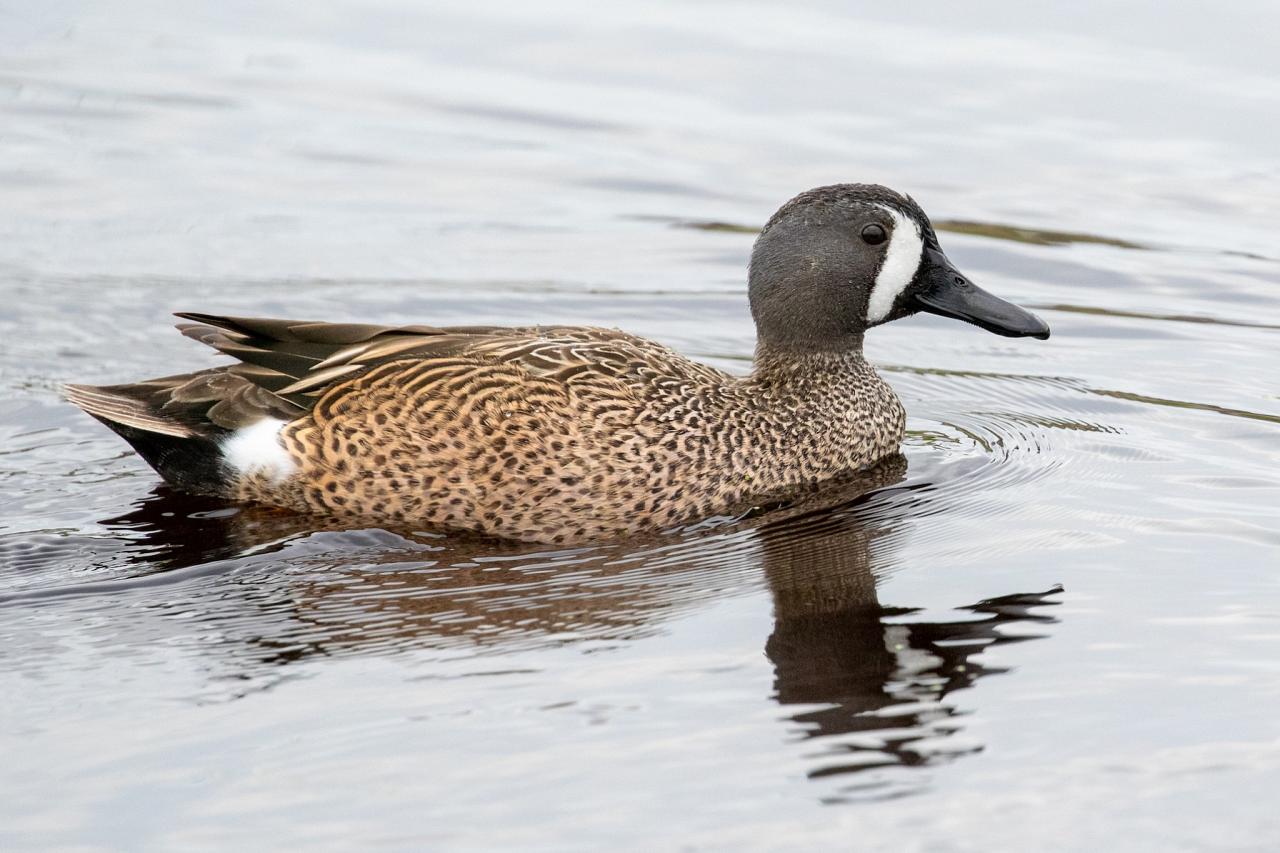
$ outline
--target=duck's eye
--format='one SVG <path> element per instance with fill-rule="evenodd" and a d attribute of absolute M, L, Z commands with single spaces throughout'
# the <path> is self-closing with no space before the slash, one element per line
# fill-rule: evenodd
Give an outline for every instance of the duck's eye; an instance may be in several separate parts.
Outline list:
<path fill-rule="evenodd" d="M 861 234 L 862 239 L 869 245 L 878 245 L 884 242 L 887 237 L 885 229 L 880 224 L 868 224 L 862 229 Z"/>

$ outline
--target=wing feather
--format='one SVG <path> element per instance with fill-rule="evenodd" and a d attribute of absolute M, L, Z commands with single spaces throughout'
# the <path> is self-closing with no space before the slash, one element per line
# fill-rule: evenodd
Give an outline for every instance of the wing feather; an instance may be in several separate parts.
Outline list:
<path fill-rule="evenodd" d="M 395 326 L 237 317 L 185 312 L 176 315 L 190 322 L 178 325 L 183 334 L 237 360 L 235 365 L 193 375 L 167 389 L 166 407 L 203 407 L 205 417 L 217 425 L 229 428 L 259 419 L 266 412 L 294 417 L 309 410 L 328 392 L 376 367 L 413 362 L 413 370 L 405 375 L 406 391 L 415 390 L 453 372 L 488 363 L 517 364 L 529 375 L 586 388 L 593 383 L 622 381 L 642 392 L 675 387 L 682 381 L 718 383 L 730 378 L 725 373 L 690 360 L 657 343 L 615 330 L 589 327 Z"/>

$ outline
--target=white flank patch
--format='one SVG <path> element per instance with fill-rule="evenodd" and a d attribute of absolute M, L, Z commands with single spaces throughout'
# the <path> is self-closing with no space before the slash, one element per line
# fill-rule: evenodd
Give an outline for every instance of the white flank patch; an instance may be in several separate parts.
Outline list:
<path fill-rule="evenodd" d="M 883 321 L 889 314 L 897 298 L 913 280 L 921 260 L 924 246 L 922 236 L 918 226 L 914 220 L 887 206 L 881 206 L 890 214 L 894 221 L 890 242 L 869 299 L 867 315 L 867 321 L 869 325 Z"/>
<path fill-rule="evenodd" d="M 236 430 L 222 444 L 224 462 L 241 475 L 264 474 L 277 482 L 290 476 L 295 470 L 294 462 L 280 441 L 279 435 L 286 422 L 275 418 L 265 418 L 251 425 Z"/>

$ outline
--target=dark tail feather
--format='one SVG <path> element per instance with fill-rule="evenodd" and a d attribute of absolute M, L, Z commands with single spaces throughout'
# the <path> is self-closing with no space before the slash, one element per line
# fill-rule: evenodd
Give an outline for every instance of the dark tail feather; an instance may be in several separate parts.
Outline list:
<path fill-rule="evenodd" d="M 169 483 L 184 491 L 216 495 L 222 492 L 225 480 L 218 439 L 226 431 L 182 422 L 179 416 L 161 410 L 150 397 L 153 390 L 146 385 L 102 386 L 68 385 L 64 388 L 67 399 L 113 430 L 132 446 L 139 455 Z"/>

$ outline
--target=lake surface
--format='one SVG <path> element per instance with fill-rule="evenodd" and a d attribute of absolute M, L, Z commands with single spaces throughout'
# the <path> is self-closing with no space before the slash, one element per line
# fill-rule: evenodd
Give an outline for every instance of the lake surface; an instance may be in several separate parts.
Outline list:
<path fill-rule="evenodd" d="M 0 841 L 2 849 L 742 849 L 975 850 L 1272 849 L 1280 832 L 1280 215 L 1280 9 L 1270 3 L 1039 6 L 1001 1 L 912 10 L 884 4 L 466 4 L 53 2 L 0 4 Z M 732 371 L 749 371 L 754 340 L 743 287 L 752 233 L 785 199 L 810 185 L 876 180 L 912 194 L 939 223 L 948 255 L 982 286 L 1037 310 L 1054 328 L 1050 341 L 1007 340 L 940 318 L 918 317 L 872 332 L 867 347 L 910 411 L 906 464 L 825 509 L 565 552 L 371 531 L 326 531 L 168 492 L 120 440 L 58 397 L 61 382 L 123 382 L 211 365 L 213 355 L 169 329 L 173 310 L 340 320 L 446 324 L 572 322 L 627 328 Z"/>

